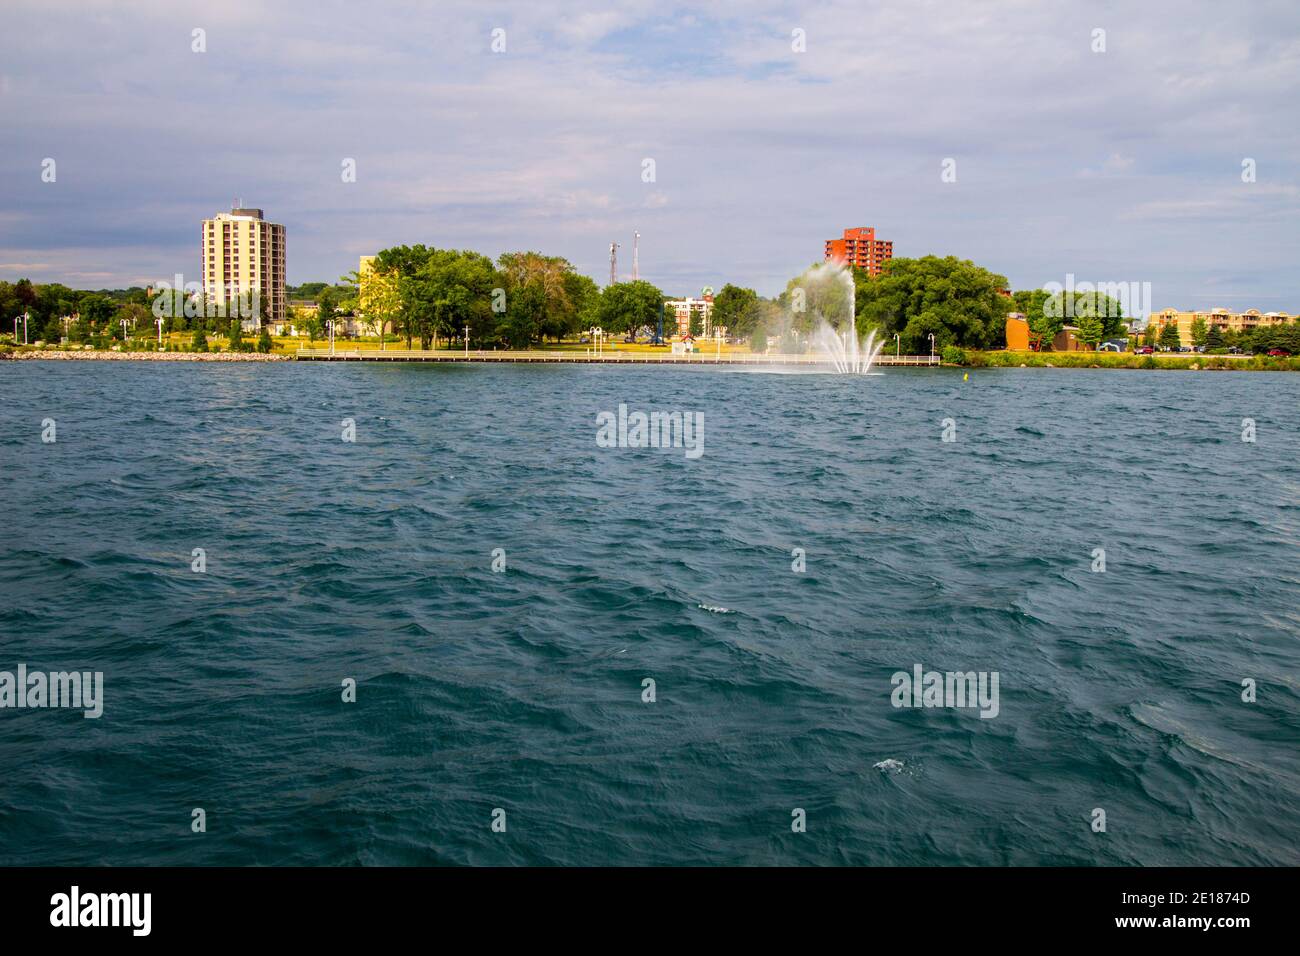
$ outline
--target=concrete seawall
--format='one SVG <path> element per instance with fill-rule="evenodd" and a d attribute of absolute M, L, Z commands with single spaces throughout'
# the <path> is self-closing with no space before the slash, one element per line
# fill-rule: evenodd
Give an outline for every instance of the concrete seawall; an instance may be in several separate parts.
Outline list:
<path fill-rule="evenodd" d="M 333 349 L 299 349 L 295 356 L 300 361 L 349 362 L 513 363 L 656 365 L 669 366 L 689 365 L 720 366 L 834 368 L 833 360 L 821 354 L 773 355 L 736 352 L 718 354 L 707 352 L 679 354 L 610 351 L 599 353 L 532 350 L 504 351 L 404 350 L 348 349 L 337 347 Z M 941 361 L 938 356 L 916 355 L 881 355 L 873 362 L 873 367 L 938 367 Z"/>

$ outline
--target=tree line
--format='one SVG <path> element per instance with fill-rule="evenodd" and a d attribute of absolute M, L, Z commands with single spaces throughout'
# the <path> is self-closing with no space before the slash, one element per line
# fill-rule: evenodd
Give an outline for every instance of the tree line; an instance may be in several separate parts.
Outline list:
<path fill-rule="evenodd" d="M 495 260 L 477 252 L 417 245 L 386 248 L 376 255 L 373 273 L 364 279 L 355 271 L 335 284 L 309 283 L 288 290 L 291 299 L 312 294 L 320 306 L 314 316 L 291 306 L 289 320 L 314 339 L 325 333 L 325 319 L 350 314 L 375 335 L 382 329 L 415 347 L 427 348 L 468 341 L 476 348 L 522 348 L 570 338 L 596 326 L 615 335 L 654 334 L 662 318 L 665 337 L 676 333 L 676 317 L 663 290 L 644 280 L 614 283 L 602 289 L 564 258 L 533 251 L 504 253 Z M 915 354 L 942 348 L 1004 348 L 1007 312 L 1023 312 L 1035 337 L 1046 346 L 1067 323 L 1077 328 L 1077 339 L 1092 345 L 1127 335 L 1129 321 L 1121 303 L 1099 292 L 1008 291 L 1007 278 L 956 256 L 889 259 L 877 277 L 853 268 L 849 285 L 844 275 L 820 262 L 789 281 L 780 295 L 766 299 L 750 288 L 727 283 L 714 297 L 712 322 L 759 352 L 774 342 L 780 351 L 803 351 L 815 322 L 822 318 L 838 329 L 848 320 L 851 294 L 859 335 L 872 330 L 886 342 L 897 336 L 900 350 Z M 56 283 L 40 285 L 24 280 L 0 283 L 0 316 L 6 332 L 14 314 L 29 313 L 29 341 L 68 339 L 95 344 L 155 334 L 153 304 L 146 289 L 78 291 Z M 228 335 L 243 348 L 242 335 L 227 316 L 239 314 L 233 303 L 224 308 L 175 292 L 175 300 L 164 321 L 164 331 L 194 333 L 192 347 L 206 347 L 207 334 Z M 1298 326 L 1265 327 L 1246 333 L 1222 332 L 1200 324 L 1192 329 L 1195 346 L 1263 351 L 1276 347 L 1297 353 Z M 1177 347 L 1177 331 L 1169 327 L 1158 342 L 1154 328 L 1147 333 L 1149 343 Z M 701 334 L 698 314 L 692 314 L 692 333 Z"/>

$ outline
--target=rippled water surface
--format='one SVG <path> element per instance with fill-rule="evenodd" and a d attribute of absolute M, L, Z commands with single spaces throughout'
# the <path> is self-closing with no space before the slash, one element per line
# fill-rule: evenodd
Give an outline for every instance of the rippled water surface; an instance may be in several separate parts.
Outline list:
<path fill-rule="evenodd" d="M 1300 864 L 1300 610 L 1300 375 L 1077 370 L 891 370 L 869 377 L 654 368 L 28 362 L 0 364 L 0 473 L 5 478 L 0 583 L 0 667 L 104 672 L 104 716 L 94 721 L 68 710 L 0 709 L 0 862 L 31 864 Z M 1000 673 L 1000 713 L 891 707 L 892 673 L 923 667 Z M 619 407 L 704 412 L 705 453 L 597 447 L 596 415 Z M 192 808 L 206 809 L 208 833 L 190 833 Z M 807 833 L 791 833 L 792 809 L 807 810 Z M 1107 833 L 1091 832 L 1092 809 L 1107 811 Z M 1242 442 L 1242 418 L 1255 419 L 1259 441 Z M 191 572 L 192 549 L 206 550 L 207 573 Z M 56 419 L 57 442 L 41 443 L 44 418 Z M 346 677 L 357 680 L 357 703 L 340 700 Z M 1245 678 L 1257 681 L 1258 702 L 1240 700 Z M 356 420 L 356 443 L 341 441 L 342 419 Z M 507 833 L 489 828 L 496 807 L 506 810 Z M 942 419 L 954 419 L 957 441 L 940 441 Z M 1106 572 L 1091 572 L 1094 548 L 1105 548 Z M 643 679 L 656 681 L 657 702 L 642 702 Z M 806 551 L 806 573 L 791 571 L 794 548 Z M 492 551 L 504 548 L 506 571 L 492 573 Z"/>

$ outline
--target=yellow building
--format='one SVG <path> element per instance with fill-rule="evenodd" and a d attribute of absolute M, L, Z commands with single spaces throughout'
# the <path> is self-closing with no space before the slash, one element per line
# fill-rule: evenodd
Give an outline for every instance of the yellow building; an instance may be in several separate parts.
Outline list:
<path fill-rule="evenodd" d="M 1184 311 L 1169 309 L 1150 313 L 1149 323 L 1158 335 L 1166 325 L 1176 324 L 1181 344 L 1188 345 L 1193 343 L 1192 326 L 1197 319 L 1203 320 L 1207 330 L 1217 327 L 1220 331 L 1247 332 L 1263 326 L 1289 324 L 1293 317 L 1285 312 L 1260 313 L 1256 308 L 1236 313 L 1219 307 L 1206 311 Z"/>
<path fill-rule="evenodd" d="M 400 297 L 395 272 L 375 273 L 376 255 L 360 256 L 357 273 L 358 279 L 358 305 L 364 323 L 368 323 L 372 332 L 377 335 L 387 335 L 393 330 L 395 314 L 400 305 Z"/>
<path fill-rule="evenodd" d="M 223 213 L 203 221 L 201 238 L 202 248 L 203 292 L 207 299 L 225 304 L 235 297 L 246 297 L 252 292 L 258 292 L 259 309 L 257 314 L 244 316 L 256 328 L 266 323 L 282 323 L 286 317 L 285 272 L 285 226 L 265 221 L 261 209 L 233 208 L 229 214 Z"/>
<path fill-rule="evenodd" d="M 369 278 L 374 274 L 374 265 L 377 259 L 376 255 L 368 255 L 359 257 L 358 275 L 359 279 L 358 293 L 359 298 L 362 302 L 366 301 L 368 282 Z"/>

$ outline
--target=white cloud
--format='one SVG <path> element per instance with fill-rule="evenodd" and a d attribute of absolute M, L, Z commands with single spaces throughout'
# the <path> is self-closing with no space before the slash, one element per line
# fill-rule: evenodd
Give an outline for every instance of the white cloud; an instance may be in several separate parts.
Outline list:
<path fill-rule="evenodd" d="M 1031 2 L 823 3 L 796 12 L 769 0 L 708 5 L 616 3 L 372 3 L 362 15 L 354 4 L 171 3 L 153 0 L 128 7 L 59 1 L 9 3 L 0 55 L 10 82 L 0 112 L 8 141 L 0 156 L 0 259 L 123 276 L 194 269 L 197 221 L 239 195 L 288 225 L 290 281 L 331 278 L 354 266 L 358 249 L 415 240 L 497 253 L 518 247 L 554 251 L 601 280 L 609 240 L 643 233 L 642 273 L 676 291 L 735 280 L 771 293 L 820 254 L 822 241 L 850 225 L 875 225 L 901 255 L 950 252 L 974 258 L 1024 287 L 1063 274 L 1081 260 L 1102 276 L 1158 271 L 1172 294 L 1220 268 L 1297 259 L 1294 195 L 1263 190 L 1298 181 L 1300 151 L 1291 106 L 1300 90 L 1300 11 L 1264 6 L 1225 16 L 1216 4 L 1159 2 L 1089 11 Z M 1293 273 L 1282 264 L 1253 274 L 1263 294 L 1286 294 Z M 1258 159 L 1262 188 L 1242 196 L 1238 175 L 1243 155 Z M 1177 225 L 1191 218 L 1217 228 L 1213 249 Z M 59 183 L 41 184 L 35 164 L 45 155 L 59 158 Z M 1101 22 L 1108 29 L 1108 53 L 1090 53 L 1090 29 Z M 644 156 L 656 158 L 658 179 L 649 193 L 638 174 Z M 208 29 L 209 54 L 190 53 L 189 29 Z M 358 183 L 340 183 L 339 160 L 357 157 Z M 958 183 L 940 183 L 939 161 L 958 158 Z M 490 30 L 508 29 L 508 53 L 489 52 Z M 794 26 L 807 30 L 807 53 L 789 49 Z"/>

